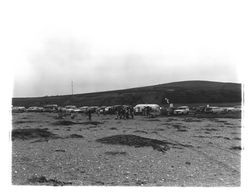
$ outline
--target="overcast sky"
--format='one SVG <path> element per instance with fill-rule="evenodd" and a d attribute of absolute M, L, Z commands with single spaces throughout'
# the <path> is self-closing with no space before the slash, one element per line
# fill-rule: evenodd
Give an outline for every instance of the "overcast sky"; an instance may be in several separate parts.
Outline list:
<path fill-rule="evenodd" d="M 246 10 L 236 1 L 201 1 L 156 1 L 94 1 L 24 1 L 17 2 L 12 9 L 14 16 L 10 13 L 9 24 L 15 24 L 9 33 L 11 50 L 16 63 L 13 68 L 14 76 L 13 96 L 18 97 L 54 95 L 71 94 L 71 81 L 74 81 L 74 93 L 80 93 L 119 89 L 188 80 L 204 80 L 230 82 L 240 82 L 238 61 L 239 41 L 244 34 L 243 25 L 246 21 L 245 16 Z"/>

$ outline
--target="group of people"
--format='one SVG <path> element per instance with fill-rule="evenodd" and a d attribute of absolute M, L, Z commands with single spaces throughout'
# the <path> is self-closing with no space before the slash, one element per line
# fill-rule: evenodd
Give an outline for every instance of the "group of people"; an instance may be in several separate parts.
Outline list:
<path fill-rule="evenodd" d="M 129 118 L 133 119 L 134 117 L 134 111 L 133 107 L 119 107 L 121 108 L 117 108 L 116 115 L 117 115 L 116 119 L 131 119 Z"/>
<path fill-rule="evenodd" d="M 114 114 L 116 114 L 116 119 L 134 119 L 135 111 L 133 107 L 131 106 L 121 106 L 116 108 L 115 109 Z M 58 110 L 58 114 L 57 118 L 59 119 L 63 119 L 68 116 L 72 119 L 75 119 L 79 114 L 83 115 L 87 115 L 88 119 L 88 120 L 92 120 L 92 115 L 94 111 L 99 117 L 100 113 L 99 111 L 95 111 L 89 110 L 84 113 L 80 113 L 68 112 L 60 110 Z M 146 116 L 150 116 L 151 107 L 145 107 L 143 110 L 143 115 Z"/>
<path fill-rule="evenodd" d="M 151 115 L 152 108 L 148 106 L 142 109 L 142 115 L 145 116 L 150 117 Z"/>

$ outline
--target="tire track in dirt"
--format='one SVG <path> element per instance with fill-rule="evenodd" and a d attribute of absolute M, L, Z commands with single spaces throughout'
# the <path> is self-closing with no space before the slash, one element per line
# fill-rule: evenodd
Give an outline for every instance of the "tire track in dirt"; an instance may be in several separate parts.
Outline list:
<path fill-rule="evenodd" d="M 189 137 L 189 139 L 196 142 L 200 144 L 204 144 L 212 147 L 215 147 L 223 151 L 225 151 L 235 155 L 240 156 L 240 153 L 237 153 L 227 149 L 222 148 L 218 145 L 209 143 L 210 142 L 203 142 Z M 177 135 L 173 133 L 176 137 Z M 181 137 L 180 135 L 179 137 Z"/>
<path fill-rule="evenodd" d="M 238 156 L 242 156 L 240 155 L 242 154 L 234 152 L 230 150 L 223 148 L 222 149 L 219 145 L 208 143 L 210 142 L 203 142 L 199 140 L 194 139 L 190 137 L 189 138 L 188 136 L 189 140 L 196 142 L 200 144 L 201 144 L 205 145 L 204 144 L 208 146 L 215 147 L 219 149 L 230 153 Z M 182 137 L 181 136 L 176 134 L 173 132 L 168 132 L 168 134 L 171 134 L 181 138 L 184 138 Z M 157 132 L 158 135 L 162 137 L 166 137 L 162 135 L 161 135 Z M 157 133 L 155 132 L 154 132 L 155 134 Z M 231 144 L 233 144 L 232 142 Z"/>
<path fill-rule="evenodd" d="M 187 148 L 190 150 L 202 155 L 207 159 L 210 161 L 211 161 L 223 167 L 223 168 L 235 173 L 240 174 L 240 170 L 239 172 L 238 169 L 233 167 L 232 165 L 229 165 L 223 162 L 218 160 L 213 156 L 209 155 L 202 151 L 197 149 L 191 148 Z M 157 135 L 168 140 L 172 142 L 174 142 L 178 144 L 182 144 L 181 143 L 175 140 L 169 138 L 161 134 L 157 133 Z M 173 135 L 180 138 L 184 138 L 180 136 L 172 132 L 173 133 L 169 133 L 169 135 Z M 236 153 L 234 153 L 229 150 L 224 149 L 220 148 L 222 150 L 226 152 L 229 152 L 234 154 Z M 195 141 L 196 141 L 191 138 L 188 139 Z M 199 143 L 201 143 L 203 142 L 197 141 Z M 235 154 L 238 155 L 240 154 Z M 217 149 L 217 146 L 216 147 Z"/>

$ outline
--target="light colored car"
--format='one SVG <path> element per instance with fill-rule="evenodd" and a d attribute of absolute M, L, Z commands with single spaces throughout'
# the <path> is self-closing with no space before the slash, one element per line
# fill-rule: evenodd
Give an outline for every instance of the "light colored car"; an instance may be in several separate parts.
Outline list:
<path fill-rule="evenodd" d="M 109 112 L 112 108 L 111 106 L 107 106 L 104 110 L 105 112 Z"/>
<path fill-rule="evenodd" d="M 224 111 L 228 112 L 232 112 L 236 110 L 235 109 L 234 107 L 226 107 L 225 106 Z"/>
<path fill-rule="evenodd" d="M 56 112 L 58 109 L 58 105 L 56 104 L 50 104 L 42 106 L 44 107 L 44 111 L 47 112 Z"/>
<path fill-rule="evenodd" d="M 77 108 L 78 109 L 74 109 L 73 112 L 77 113 L 81 113 L 83 111 L 81 109 Z"/>
<path fill-rule="evenodd" d="M 180 106 L 182 107 L 178 107 L 178 108 L 174 110 L 174 114 L 178 115 L 179 114 L 188 114 L 189 112 L 189 107 L 187 106 Z"/>
<path fill-rule="evenodd" d="M 241 111 L 241 107 L 224 107 L 224 111 L 227 112 L 237 112 Z"/>
<path fill-rule="evenodd" d="M 242 111 L 242 110 L 241 106 L 234 106 L 234 110 L 232 111 L 238 111 L 238 112 Z"/>
<path fill-rule="evenodd" d="M 27 111 L 26 110 L 26 108 L 24 107 L 18 106 L 20 107 L 12 107 L 12 112 L 15 113 L 19 113 Z"/>
<path fill-rule="evenodd" d="M 87 112 L 89 108 L 88 106 L 83 106 L 78 109 L 80 109 L 82 113 Z"/>
<path fill-rule="evenodd" d="M 102 114 L 106 113 L 105 112 L 105 108 L 108 106 L 103 106 L 99 107 L 99 112 Z"/>
<path fill-rule="evenodd" d="M 100 108 L 97 106 L 90 106 L 89 109 L 90 110 L 93 112 L 95 112 Z"/>
<path fill-rule="evenodd" d="M 39 107 L 33 106 L 34 107 L 30 107 L 26 110 L 29 112 L 43 112 L 44 110 L 44 108 L 43 107 Z"/>
<path fill-rule="evenodd" d="M 77 107 L 73 105 L 68 105 L 66 106 L 65 107 L 65 111 L 71 113 L 72 111 L 73 113 L 75 109 L 76 111 Z"/>
<path fill-rule="evenodd" d="M 208 107 L 205 109 L 206 113 L 221 113 L 227 111 L 224 109 L 226 108 L 213 106 L 211 107 L 212 106 Z"/>

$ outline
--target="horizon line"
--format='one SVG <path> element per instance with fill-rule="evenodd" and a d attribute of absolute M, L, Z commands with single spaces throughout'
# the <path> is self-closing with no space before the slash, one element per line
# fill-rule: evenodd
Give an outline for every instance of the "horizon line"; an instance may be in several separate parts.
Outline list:
<path fill-rule="evenodd" d="M 240 84 L 242 83 L 230 82 L 215 81 L 205 80 L 185 80 L 181 81 L 177 81 L 165 83 L 155 84 L 144 86 L 139 86 L 126 88 L 118 89 L 114 89 L 99 91 L 87 92 L 83 93 L 71 94 L 52 95 L 47 95 L 35 96 L 19 97 L 14 97 L 13 95 L 12 99 L 17 98 L 36 98 L 49 97 L 66 96 L 82 95 L 85 94 L 102 93 L 116 91 L 129 90 L 138 88 L 142 88 L 156 86 L 160 85 L 176 83 L 187 82 L 206 82 L 223 83 L 229 83 L 236 84 Z"/>

